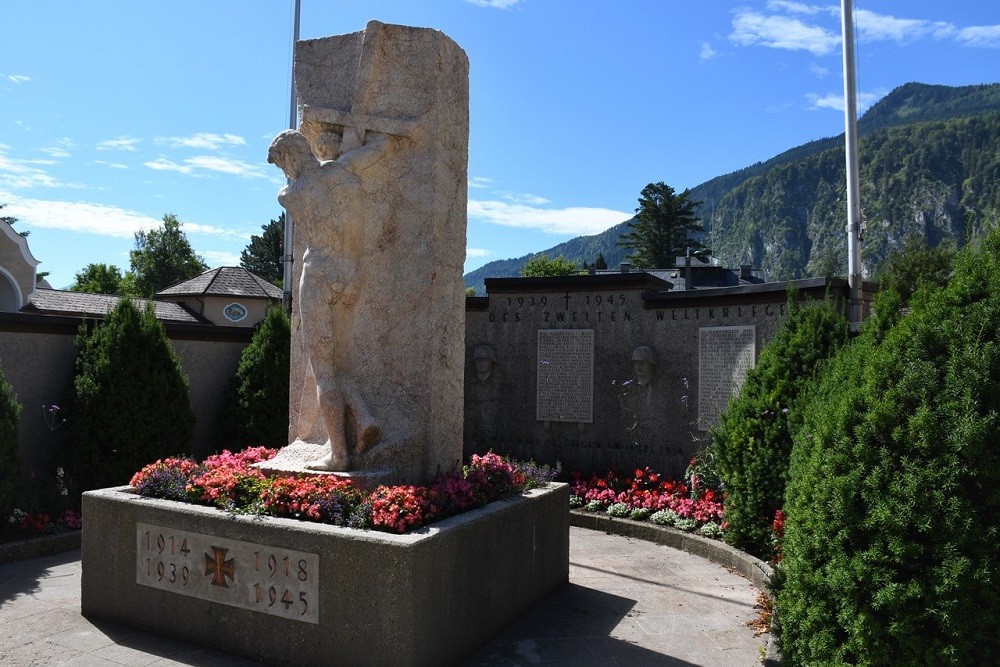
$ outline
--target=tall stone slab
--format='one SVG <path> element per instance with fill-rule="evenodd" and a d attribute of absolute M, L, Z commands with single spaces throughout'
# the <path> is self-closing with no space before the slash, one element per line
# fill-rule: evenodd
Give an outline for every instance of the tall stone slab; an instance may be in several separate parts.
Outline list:
<path fill-rule="evenodd" d="M 380 481 L 417 483 L 461 464 L 462 453 L 464 333 L 464 294 L 462 277 L 466 240 L 468 125 L 468 60 L 463 50 L 440 31 L 370 22 L 362 32 L 297 42 L 295 52 L 295 76 L 302 130 L 317 158 L 324 161 L 379 142 L 379 157 L 360 172 L 361 233 L 353 242 L 332 241 L 334 246 L 357 244 L 361 247 L 351 269 L 354 278 L 350 319 L 336 318 L 329 336 L 348 372 L 360 410 L 349 400 L 344 423 L 350 460 L 342 469 Z M 331 316 L 293 308 L 290 425 L 291 456 L 304 460 L 322 454 L 328 440 L 301 331 L 303 318 Z M 295 216 L 294 285 L 299 286 L 309 235 L 301 230 Z"/>

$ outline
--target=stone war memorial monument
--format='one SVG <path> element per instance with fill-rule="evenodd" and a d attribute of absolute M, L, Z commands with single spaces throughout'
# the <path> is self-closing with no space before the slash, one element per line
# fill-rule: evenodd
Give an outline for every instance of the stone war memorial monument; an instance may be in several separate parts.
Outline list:
<path fill-rule="evenodd" d="M 309 469 L 351 473 L 379 481 L 419 483 L 461 465 L 462 417 L 464 346 L 464 292 L 462 276 L 466 239 L 468 108 L 468 66 L 463 52 L 439 33 L 371 22 L 363 33 L 299 42 L 296 53 L 295 78 L 301 112 L 301 133 L 289 130 L 275 138 L 268 156 L 290 179 L 278 198 L 294 223 L 293 361 L 290 398 L 290 445 L 272 465 L 279 469 Z"/>
<path fill-rule="evenodd" d="M 423 484 L 462 465 L 465 367 L 465 300 L 461 274 L 465 251 L 468 133 L 468 60 L 462 49 L 440 31 L 370 22 L 361 32 L 296 43 L 294 68 L 302 130 L 279 133 L 267 156 L 289 179 L 277 197 L 294 222 L 295 278 L 289 444 L 264 470 L 269 474 L 344 475 L 360 485 Z M 84 493 L 82 612 L 89 618 L 104 618 L 276 664 L 446 665 L 460 662 L 540 599 L 568 580 L 569 532 L 568 486 L 554 483 L 401 535 L 272 517 L 232 515 L 215 508 L 139 496 L 128 486 Z M 476 352 L 476 388 L 487 391 L 477 409 L 478 418 L 493 418 L 496 352 L 486 345 Z"/>

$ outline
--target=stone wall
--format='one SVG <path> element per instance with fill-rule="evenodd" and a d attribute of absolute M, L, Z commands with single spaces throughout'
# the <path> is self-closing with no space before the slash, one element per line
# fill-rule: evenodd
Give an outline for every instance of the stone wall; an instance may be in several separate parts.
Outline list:
<path fill-rule="evenodd" d="M 18 423 L 18 442 L 24 471 L 36 470 L 50 474 L 59 461 L 50 460 L 65 441 L 66 426 L 50 431 L 42 406 L 63 403 L 71 377 L 76 354 L 73 343 L 81 319 L 0 313 L 0 365 L 6 378 L 13 388 L 22 407 L 22 413 Z M 224 327 L 212 328 L 167 323 L 166 330 L 189 381 L 190 399 L 196 415 L 196 431 L 188 449 L 200 457 L 215 451 L 214 436 L 225 390 L 238 365 L 241 352 L 249 342 L 253 330 Z"/>
<path fill-rule="evenodd" d="M 690 459 L 705 442 L 709 428 L 787 312 L 786 284 L 782 283 L 704 290 L 666 292 L 664 282 L 642 273 L 529 279 L 487 279 L 488 296 L 471 299 L 467 313 L 465 454 L 495 452 L 550 463 L 561 462 L 565 469 L 588 473 L 648 466 L 676 477 L 682 476 Z M 846 298 L 846 282 L 838 279 L 797 280 L 799 299 Z M 632 358 L 643 347 L 651 349 L 655 362 L 652 381 L 641 385 Z M 490 374 L 476 373 L 474 356 L 486 357 L 491 349 L 496 363 Z"/>

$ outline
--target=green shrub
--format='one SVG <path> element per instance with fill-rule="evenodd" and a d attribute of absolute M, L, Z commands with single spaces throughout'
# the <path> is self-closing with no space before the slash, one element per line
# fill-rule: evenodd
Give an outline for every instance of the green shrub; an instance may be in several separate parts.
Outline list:
<path fill-rule="evenodd" d="M 15 496 L 20 477 L 20 462 L 17 439 L 17 423 L 21 411 L 21 407 L 10 384 L 6 380 L 0 367 L 0 520 L 4 520 L 14 508 Z"/>
<path fill-rule="evenodd" d="M 785 508 L 784 583 L 776 601 L 782 628 L 782 651 L 789 664 L 954 665 L 999 663 L 1000 655 L 1000 451 L 997 447 L 1000 416 L 1000 231 L 987 236 L 979 253 L 964 251 L 948 286 L 925 285 L 911 298 L 911 312 L 888 327 L 877 321 L 824 371 L 822 380 L 805 409 L 802 428 L 796 433 Z"/>
<path fill-rule="evenodd" d="M 156 459 L 184 452 L 193 432 L 195 417 L 188 400 L 188 384 L 162 326 L 156 319 L 151 304 L 141 313 L 128 298 L 123 298 L 102 323 L 82 325 L 76 339 L 77 354 L 70 412 L 67 422 L 70 438 L 70 450 L 67 457 L 70 477 L 75 491 L 127 484 L 134 472 Z"/>
<path fill-rule="evenodd" d="M 791 428 L 801 417 L 798 405 L 799 398 L 821 363 L 844 345 L 848 337 L 847 321 L 825 302 L 799 307 L 793 294 L 789 300 L 790 312 L 768 345 L 762 350 L 756 366 L 749 371 L 739 395 L 731 401 L 712 433 L 712 442 L 723 487 L 726 491 L 725 516 L 728 524 L 726 539 L 735 546 L 766 560 L 773 555 L 771 525 L 777 510 L 782 508 L 792 446 Z"/>
<path fill-rule="evenodd" d="M 287 443 L 289 425 L 290 319 L 281 308 L 271 308 L 257 327 L 250 343 L 244 350 L 229 391 L 219 436 L 220 443 L 236 451 L 250 446 L 284 447 Z"/>

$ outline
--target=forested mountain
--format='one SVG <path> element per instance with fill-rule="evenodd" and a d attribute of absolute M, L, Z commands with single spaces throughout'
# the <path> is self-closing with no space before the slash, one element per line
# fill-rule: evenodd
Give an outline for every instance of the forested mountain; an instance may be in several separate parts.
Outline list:
<path fill-rule="evenodd" d="M 891 250 L 910 234 L 921 234 L 932 246 L 949 237 L 961 247 L 1000 217 L 1000 84 L 954 87 L 911 83 L 900 86 L 869 109 L 859 121 L 863 234 L 862 249 L 866 275 L 873 275 Z M 767 269 L 772 279 L 846 273 L 846 215 L 843 135 L 813 141 L 784 152 L 767 161 L 707 181 L 691 190 L 692 199 L 704 201 L 699 210 L 713 252 L 731 267 L 747 262 Z M 577 238 L 541 252 L 579 262 L 591 262 L 602 252 L 611 268 L 624 257 L 615 241 L 626 229 L 626 221 L 598 235 Z M 516 259 L 492 262 L 465 276 L 465 283 L 482 289 L 482 278 L 517 275 L 522 265 L 535 254 Z M 646 184 L 636 184 L 637 193 Z"/>

